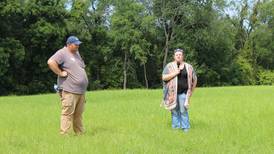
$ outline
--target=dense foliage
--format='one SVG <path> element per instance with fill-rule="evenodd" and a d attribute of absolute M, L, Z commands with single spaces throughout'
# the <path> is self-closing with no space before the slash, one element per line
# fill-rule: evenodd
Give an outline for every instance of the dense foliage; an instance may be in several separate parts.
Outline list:
<path fill-rule="evenodd" d="M 71 35 L 76 35 L 83 43 L 80 48 L 80 52 L 85 62 L 89 80 L 89 90 L 113 88 L 161 88 L 161 72 L 166 63 L 172 60 L 172 51 L 176 48 L 184 48 L 187 61 L 195 66 L 199 80 L 198 86 L 250 85 L 270 85 L 274 83 L 274 0 L 250 1 L 245 0 L 238 3 L 226 0 L 209 0 L 205 1 L 197 0 L 190 1 L 186 0 L 80 0 L 0 0 L 0 95 L 15 94 L 28 94 L 50 92 L 57 77 L 48 69 L 47 60 L 50 56 L 65 45 L 66 38 Z"/>

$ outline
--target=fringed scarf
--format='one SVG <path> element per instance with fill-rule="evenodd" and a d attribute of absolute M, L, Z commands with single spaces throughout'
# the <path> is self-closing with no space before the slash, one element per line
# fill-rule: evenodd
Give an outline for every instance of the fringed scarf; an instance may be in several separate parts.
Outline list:
<path fill-rule="evenodd" d="M 166 109 L 171 110 L 175 108 L 177 104 L 177 86 L 178 78 L 177 76 L 172 79 L 168 81 L 165 81 L 163 87 L 163 91 L 164 95 L 162 103 Z M 193 72 L 193 67 L 189 64 L 185 62 L 184 63 L 187 71 L 188 77 L 188 90 L 186 96 L 185 104 L 187 104 L 189 103 L 189 99 L 191 95 L 192 91 L 193 80 L 196 80 L 196 76 Z M 170 62 L 172 63 L 168 63 L 164 69 L 163 74 L 168 74 L 173 72 L 178 69 L 177 63 L 175 62 Z"/>

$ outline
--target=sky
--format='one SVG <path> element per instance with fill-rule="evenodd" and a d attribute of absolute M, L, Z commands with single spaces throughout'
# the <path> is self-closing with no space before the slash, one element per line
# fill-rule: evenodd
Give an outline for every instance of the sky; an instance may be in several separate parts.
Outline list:
<path fill-rule="evenodd" d="M 239 11 L 241 9 L 241 5 L 243 5 L 243 0 L 227 0 L 228 7 L 226 8 L 225 9 L 225 13 L 232 17 L 233 16 L 237 16 L 238 14 L 238 9 Z M 258 0 L 247 0 L 250 7 L 251 10 L 253 8 L 253 4 Z"/>

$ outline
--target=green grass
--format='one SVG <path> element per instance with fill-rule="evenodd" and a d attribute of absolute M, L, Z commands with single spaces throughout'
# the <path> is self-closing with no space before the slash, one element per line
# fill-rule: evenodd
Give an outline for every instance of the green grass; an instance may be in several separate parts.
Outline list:
<path fill-rule="evenodd" d="M 54 94 L 15 97 L 17 96 L 0 97 L 0 153 L 7 154 L 34 153 L 62 153 L 66 154 L 71 153 L 170 153 L 204 153 L 208 154 L 213 153 L 274 153 L 274 87 L 268 86 L 260 87 L 233 87 L 211 88 L 198 88 L 195 92 L 191 101 L 190 115 L 191 125 L 191 129 L 187 134 L 179 130 L 172 130 L 170 112 L 160 108 L 160 103 L 162 96 L 161 90 L 96 91 L 87 93 L 87 103 L 85 107 L 84 122 L 87 133 L 81 136 L 76 136 L 72 135 L 63 137 L 59 135 L 59 123 L 60 105 L 58 96 Z"/>

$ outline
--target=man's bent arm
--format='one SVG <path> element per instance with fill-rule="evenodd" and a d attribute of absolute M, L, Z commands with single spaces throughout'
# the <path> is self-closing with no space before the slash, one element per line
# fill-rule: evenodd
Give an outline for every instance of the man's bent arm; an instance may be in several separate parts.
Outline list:
<path fill-rule="evenodd" d="M 67 72 L 61 70 L 58 65 L 56 61 L 52 59 L 49 59 L 47 62 L 47 63 L 49 67 L 53 72 L 59 76 L 63 77 L 67 76 Z"/>

